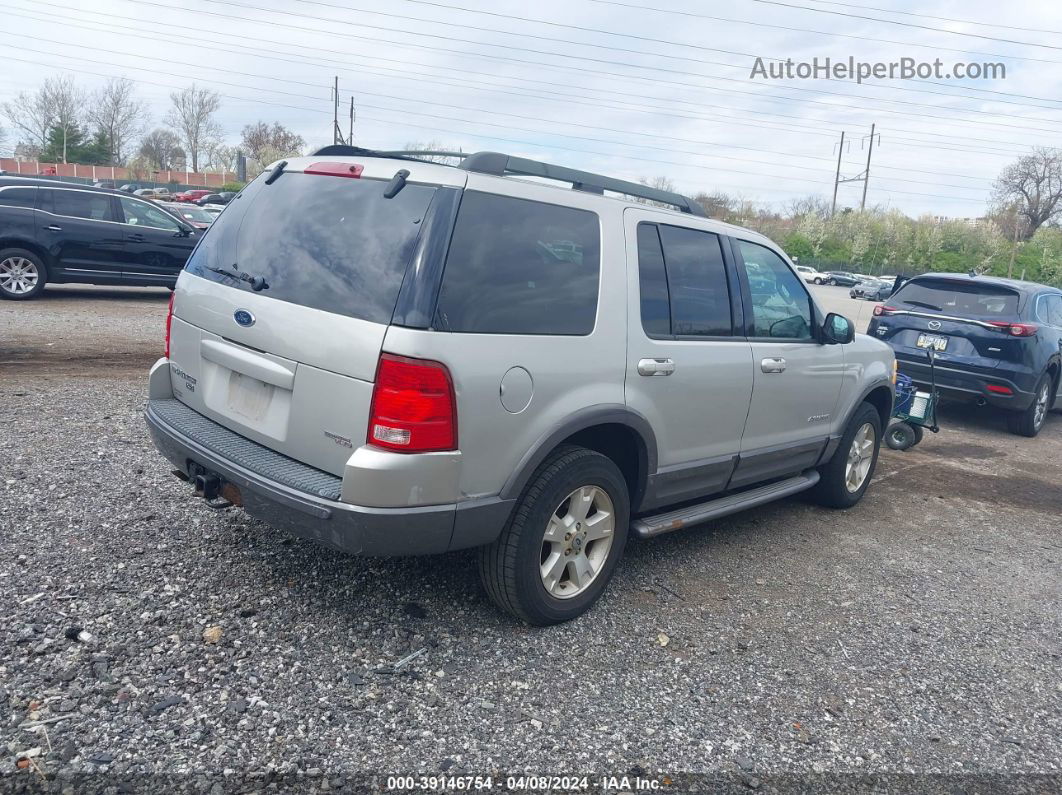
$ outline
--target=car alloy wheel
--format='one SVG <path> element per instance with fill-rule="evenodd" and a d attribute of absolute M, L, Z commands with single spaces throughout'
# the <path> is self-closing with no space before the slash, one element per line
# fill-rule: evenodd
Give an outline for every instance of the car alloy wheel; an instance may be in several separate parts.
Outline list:
<path fill-rule="evenodd" d="M 551 516 L 543 535 L 540 570 L 543 586 L 551 596 L 561 599 L 571 598 L 584 592 L 595 579 L 606 563 L 614 540 L 615 512 L 612 501 L 604 490 L 596 486 L 587 485 L 574 489 L 557 507 Z"/>
<path fill-rule="evenodd" d="M 32 292 L 36 287 L 40 278 L 40 274 L 37 267 L 31 260 L 17 256 L 12 256 L 0 261 L 0 289 L 14 295 L 23 295 Z"/>
<path fill-rule="evenodd" d="M 866 479 L 874 459 L 875 437 L 875 430 L 873 425 L 867 422 L 860 427 L 853 438 L 848 454 L 845 470 L 845 486 L 850 493 L 857 493 Z"/>
<path fill-rule="evenodd" d="M 1049 379 L 1044 379 L 1037 394 L 1033 419 L 1033 427 L 1038 430 L 1043 424 L 1045 420 L 1050 402 L 1050 389 L 1051 383 Z"/>

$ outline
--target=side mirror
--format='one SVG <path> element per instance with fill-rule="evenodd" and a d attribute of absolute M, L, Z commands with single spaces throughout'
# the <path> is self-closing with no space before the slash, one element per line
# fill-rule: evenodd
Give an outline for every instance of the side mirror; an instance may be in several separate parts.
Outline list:
<path fill-rule="evenodd" d="M 854 324 L 844 316 L 834 313 L 829 313 L 825 319 L 822 328 L 822 339 L 825 344 L 848 344 L 854 340 L 855 333 Z"/>

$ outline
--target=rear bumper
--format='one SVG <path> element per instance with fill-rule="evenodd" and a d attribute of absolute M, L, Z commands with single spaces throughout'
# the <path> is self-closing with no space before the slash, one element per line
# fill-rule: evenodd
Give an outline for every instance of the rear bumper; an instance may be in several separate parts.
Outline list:
<path fill-rule="evenodd" d="M 234 433 L 170 398 L 156 398 L 148 400 L 145 417 L 153 442 L 165 458 L 179 471 L 190 476 L 198 466 L 218 476 L 222 483 L 236 487 L 242 507 L 249 514 L 274 527 L 352 554 L 388 556 L 431 554 L 488 543 L 497 537 L 509 514 L 511 502 L 495 498 L 442 505 L 401 508 L 379 508 L 354 505 L 330 498 L 339 494 L 341 479 L 302 465 Z M 221 451 L 228 434 L 234 437 L 238 456 Z"/>
<path fill-rule="evenodd" d="M 1016 373 L 1005 369 L 994 370 L 992 375 L 938 363 L 934 366 L 936 386 L 942 397 L 954 400 L 984 402 L 997 407 L 1023 411 L 1034 401 L 1033 389 L 1024 389 L 1015 379 Z M 928 388 L 931 382 L 930 366 L 924 361 L 914 361 L 897 351 L 896 357 L 901 372 L 909 376 L 921 387 Z M 1011 389 L 1010 395 L 989 391 L 989 385 Z"/>

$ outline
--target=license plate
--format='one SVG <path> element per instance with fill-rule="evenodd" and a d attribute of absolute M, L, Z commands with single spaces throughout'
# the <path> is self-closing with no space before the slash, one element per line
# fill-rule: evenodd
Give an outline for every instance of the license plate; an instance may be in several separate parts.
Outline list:
<path fill-rule="evenodd" d="M 230 411 L 247 419 L 259 421 L 264 417 L 269 408 L 275 388 L 271 385 L 237 372 L 231 372 L 228 386 L 227 405 Z"/>
<path fill-rule="evenodd" d="M 932 349 L 936 351 L 942 351 L 946 350 L 949 338 L 942 336 L 927 334 L 919 334 L 916 343 L 916 347 L 926 349 Z"/>

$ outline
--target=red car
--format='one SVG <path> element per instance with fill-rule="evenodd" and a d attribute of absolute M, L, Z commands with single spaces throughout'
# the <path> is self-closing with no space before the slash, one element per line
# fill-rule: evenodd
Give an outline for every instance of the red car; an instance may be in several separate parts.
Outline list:
<path fill-rule="evenodd" d="M 212 191 L 208 190 L 196 189 L 182 192 L 175 194 L 174 200 L 180 202 L 194 202 L 206 195 L 210 194 Z"/>

